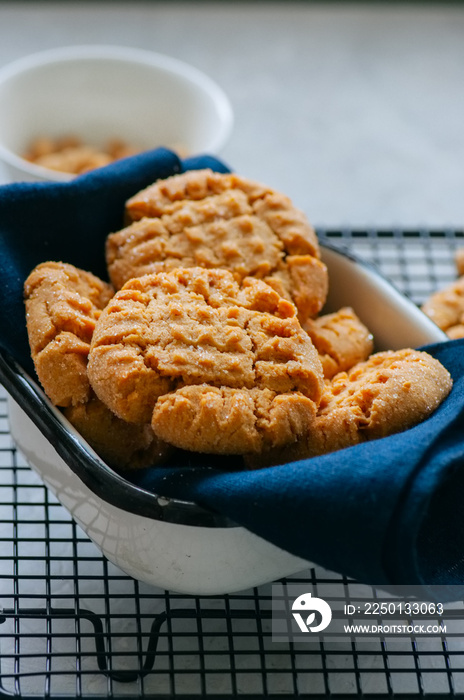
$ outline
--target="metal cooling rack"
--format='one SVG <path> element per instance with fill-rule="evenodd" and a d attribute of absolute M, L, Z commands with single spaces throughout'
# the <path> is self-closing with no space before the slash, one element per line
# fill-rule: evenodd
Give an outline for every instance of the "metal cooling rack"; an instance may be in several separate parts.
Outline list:
<path fill-rule="evenodd" d="M 0 394 L 0 698 L 152 698 L 159 700 L 178 698 L 292 698 L 298 696 L 316 698 L 413 698 L 429 696 L 435 700 L 464 695 L 464 638 L 384 641 L 364 646 L 360 643 L 310 645 L 272 642 L 270 618 L 271 586 L 264 586 L 238 594 L 205 598 L 177 595 L 133 581 L 107 561 L 35 475 L 12 443 L 8 429 L 6 397 L 4 392 Z M 339 231 L 321 231 L 319 236 L 372 262 L 416 303 L 421 303 L 431 292 L 455 278 L 454 250 L 464 244 L 463 231 Z M 346 581 L 339 575 L 314 567 L 291 581 L 316 584 L 321 595 L 326 585 L 344 595 Z"/>

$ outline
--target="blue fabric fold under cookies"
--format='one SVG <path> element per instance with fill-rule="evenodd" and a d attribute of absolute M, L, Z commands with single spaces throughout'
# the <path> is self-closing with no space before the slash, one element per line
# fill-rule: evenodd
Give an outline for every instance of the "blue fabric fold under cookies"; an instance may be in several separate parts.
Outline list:
<path fill-rule="evenodd" d="M 191 462 L 162 468 L 152 468 L 126 475 L 134 482 L 161 495 L 193 501 L 221 513 L 273 543 L 301 557 L 364 582 L 376 584 L 438 584 L 450 586 L 450 599 L 464 595 L 464 509 L 461 504 L 464 492 L 464 341 L 458 340 L 427 347 L 452 373 L 455 385 L 449 397 L 427 421 L 403 433 L 346 449 L 334 454 L 256 471 L 238 471 L 228 468 L 228 459 L 211 460 L 222 468 L 192 466 Z M 229 169 L 214 157 L 204 156 L 182 161 L 171 151 L 161 149 L 127 159 L 64 184 L 16 184 L 0 187 L 0 258 L 1 264 L 0 347 L 10 353 L 29 373 L 33 373 L 25 326 L 22 283 L 35 265 L 48 260 L 62 260 L 105 277 L 104 244 L 106 234 L 123 226 L 124 200 L 155 180 L 192 168 L 210 167 L 223 172 Z"/>

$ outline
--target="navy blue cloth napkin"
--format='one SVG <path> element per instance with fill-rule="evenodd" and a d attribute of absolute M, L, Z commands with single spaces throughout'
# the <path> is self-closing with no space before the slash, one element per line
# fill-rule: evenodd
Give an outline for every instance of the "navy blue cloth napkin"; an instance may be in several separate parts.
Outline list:
<path fill-rule="evenodd" d="M 234 461 L 222 458 L 186 458 L 170 467 L 148 469 L 128 475 L 137 484 L 162 495 L 195 501 L 205 507 L 218 511 L 262 537 L 292 553 L 363 582 L 377 584 L 437 584 L 450 586 L 450 599 L 464 595 L 464 419 L 464 340 L 443 343 L 426 348 L 451 371 L 455 384 L 449 397 L 427 421 L 403 433 L 349 448 L 330 455 L 254 471 L 236 471 Z M 25 328 L 22 288 L 24 280 L 35 265 L 46 260 L 62 260 L 105 277 L 104 244 L 106 234 L 121 227 L 125 199 L 155 180 L 192 168 L 210 167 L 221 172 L 229 169 L 210 155 L 182 161 L 172 152 L 161 149 L 119 162 L 64 184 L 16 184 L 0 187 L 0 262 L 1 266 L 0 347 L 9 352 L 28 372 L 33 372 Z"/>

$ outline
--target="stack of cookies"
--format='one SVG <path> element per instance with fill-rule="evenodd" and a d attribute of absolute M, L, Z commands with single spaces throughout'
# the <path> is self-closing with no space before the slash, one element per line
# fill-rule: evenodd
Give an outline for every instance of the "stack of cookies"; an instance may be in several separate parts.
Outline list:
<path fill-rule="evenodd" d="M 449 393 L 452 381 L 446 369 L 428 354 L 410 349 L 373 354 L 373 337 L 349 307 L 321 316 L 328 289 L 328 272 L 321 260 L 317 238 L 305 216 L 287 198 L 269 188 L 236 175 L 203 170 L 189 172 L 156 182 L 126 202 L 126 227 L 107 236 L 106 255 L 110 284 L 64 262 L 45 262 L 32 271 L 25 284 L 27 326 L 35 369 L 45 392 L 100 455 L 115 469 L 137 468 L 163 463 L 175 449 L 242 456 L 238 463 L 254 468 L 319 455 L 408 428 L 427 417 Z"/>

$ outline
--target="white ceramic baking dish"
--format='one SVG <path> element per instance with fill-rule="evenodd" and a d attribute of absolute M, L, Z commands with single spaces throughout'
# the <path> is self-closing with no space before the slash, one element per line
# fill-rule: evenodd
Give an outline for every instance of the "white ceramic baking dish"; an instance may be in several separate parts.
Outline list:
<path fill-rule="evenodd" d="M 103 462 L 50 402 L 39 388 L 10 357 L 0 356 L 0 378 L 9 393 L 10 427 L 15 442 L 48 487 L 107 558 L 129 575 L 144 582 L 181 593 L 206 595 L 230 593 L 274 580 L 304 570 L 309 563 L 282 550 L 242 527 L 193 503 L 159 497 L 135 486 L 116 474 Z M 377 350 L 419 346 L 444 340 L 446 336 L 409 300 L 401 294 L 372 267 L 336 249 L 323 247 L 323 258 L 329 268 L 330 290 L 326 311 L 350 305 L 374 334 Z"/>

